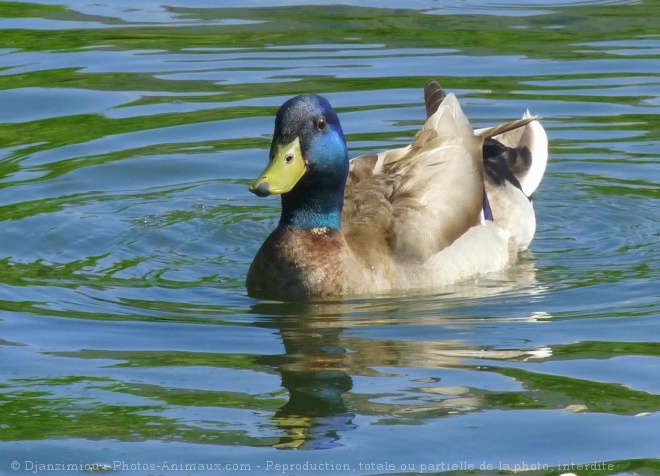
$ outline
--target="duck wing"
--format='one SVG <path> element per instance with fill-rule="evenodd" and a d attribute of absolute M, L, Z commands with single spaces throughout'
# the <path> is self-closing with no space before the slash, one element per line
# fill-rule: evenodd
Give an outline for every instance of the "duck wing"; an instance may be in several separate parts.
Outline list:
<path fill-rule="evenodd" d="M 475 135 L 455 96 L 450 94 L 441 100 L 440 107 L 428 119 L 409 146 L 375 155 L 360 157 L 352 162 L 346 192 L 343 217 L 343 228 L 350 247 L 358 243 L 361 251 L 367 242 L 381 254 L 386 253 L 395 261 L 423 263 L 428 257 L 448 246 L 471 227 L 479 223 L 483 196 L 483 163 L 481 155 L 482 139 Z"/>
<path fill-rule="evenodd" d="M 531 199 L 544 174 L 548 158 L 548 141 L 546 133 L 537 116 L 533 116 L 527 110 L 521 119 L 493 127 L 475 130 L 475 134 L 483 139 L 482 154 L 484 165 L 485 181 L 484 185 L 491 216 L 497 225 L 509 232 L 511 251 L 521 251 L 527 249 L 535 233 L 536 221 Z M 425 86 L 425 98 L 436 98 L 434 102 L 427 100 L 427 114 L 433 112 L 432 105 L 442 101 L 443 93 L 438 82 L 432 81 Z"/>
<path fill-rule="evenodd" d="M 496 184 L 506 180 L 522 190 L 527 197 L 531 197 L 534 191 L 538 186 L 544 174 L 548 157 L 548 140 L 544 129 L 540 123 L 538 116 L 532 116 L 528 109 L 521 119 L 493 127 L 474 130 L 475 135 L 483 138 L 483 157 L 486 174 L 486 180 Z M 447 95 L 437 81 L 429 81 L 425 87 L 425 101 L 427 117 L 432 116 Z"/>

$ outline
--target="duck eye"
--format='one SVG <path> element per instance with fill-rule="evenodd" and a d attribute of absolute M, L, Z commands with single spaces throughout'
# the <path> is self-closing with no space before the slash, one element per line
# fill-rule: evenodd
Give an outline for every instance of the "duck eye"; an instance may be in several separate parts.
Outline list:
<path fill-rule="evenodd" d="M 325 132 L 327 129 L 327 121 L 325 117 L 321 116 L 321 118 L 320 116 L 316 122 L 316 125 L 317 129 L 321 132 Z"/>

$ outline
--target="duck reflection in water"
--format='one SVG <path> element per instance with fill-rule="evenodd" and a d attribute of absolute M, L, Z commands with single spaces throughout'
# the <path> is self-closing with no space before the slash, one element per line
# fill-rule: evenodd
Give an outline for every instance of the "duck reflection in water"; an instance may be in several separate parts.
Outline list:
<path fill-rule="evenodd" d="M 290 398 L 272 417 L 272 422 L 280 431 L 279 441 L 272 446 L 282 449 L 326 449 L 341 446 L 342 433 L 358 428 L 355 414 L 393 419 L 400 423 L 417 423 L 428 418 L 478 410 L 484 406 L 484 394 L 468 387 L 439 385 L 440 379 L 415 380 L 406 375 L 405 368 L 468 369 L 472 367 L 465 359 L 486 359 L 516 361 L 548 357 L 550 349 L 489 349 L 449 337 L 454 329 L 470 329 L 474 321 L 453 314 L 445 296 L 422 299 L 410 296 L 361 301 L 288 303 L 264 302 L 252 306 L 252 312 L 265 317 L 257 326 L 277 329 L 284 347 L 285 355 L 262 357 L 262 363 L 277 368 L 281 375 L 282 384 Z M 351 330 L 360 327 L 389 327 L 394 325 L 423 326 L 443 333 L 444 337 L 420 340 L 364 338 Z M 519 266 L 515 273 L 499 286 L 478 287 L 478 296 L 473 296 L 474 286 L 454 290 L 454 295 L 464 305 L 467 299 L 500 293 L 533 281 L 533 266 Z M 408 390 L 366 395 L 353 391 L 353 377 L 401 377 L 416 382 Z M 543 321 L 547 316 L 541 314 L 513 320 Z M 376 370 L 379 368 L 403 369 L 395 375 Z M 363 314 L 365 306 L 369 307 L 368 317 Z M 380 316 L 374 312 L 374 307 L 380 309 Z"/>
<path fill-rule="evenodd" d="M 346 350 L 339 344 L 341 327 L 320 327 L 318 321 L 296 317 L 290 318 L 278 317 L 274 322 L 278 328 L 285 348 L 285 355 L 279 364 L 282 381 L 282 386 L 289 392 L 289 400 L 273 417 L 274 424 L 286 433 L 274 447 L 283 449 L 287 448 L 304 449 L 326 449 L 339 446 L 340 433 L 356 428 L 353 422 L 355 414 L 347 410 L 344 394 L 352 389 L 353 384 L 351 376 L 347 373 Z M 266 304 L 255 307 L 271 307 Z"/>

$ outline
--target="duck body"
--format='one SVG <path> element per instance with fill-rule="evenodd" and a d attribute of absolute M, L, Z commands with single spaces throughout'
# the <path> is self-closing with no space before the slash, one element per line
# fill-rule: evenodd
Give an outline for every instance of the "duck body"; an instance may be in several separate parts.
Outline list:
<path fill-rule="evenodd" d="M 250 188 L 257 195 L 282 194 L 282 213 L 278 225 L 259 250 L 248 272 L 246 283 L 248 293 L 255 297 L 293 300 L 370 294 L 396 290 L 438 287 L 504 268 L 520 250 L 528 246 L 535 229 L 534 210 L 511 169 L 516 165 L 525 170 L 526 148 L 520 138 L 510 137 L 511 131 L 539 122 L 531 118 L 518 125 L 474 132 L 454 96 L 446 95 L 434 81 L 426 88 L 427 121 L 409 146 L 374 155 L 358 157 L 349 163 L 344 135 L 334 110 L 323 97 L 312 95 L 299 96 L 288 101 L 278 111 L 268 167 Z M 493 148 L 483 147 L 491 139 Z"/>

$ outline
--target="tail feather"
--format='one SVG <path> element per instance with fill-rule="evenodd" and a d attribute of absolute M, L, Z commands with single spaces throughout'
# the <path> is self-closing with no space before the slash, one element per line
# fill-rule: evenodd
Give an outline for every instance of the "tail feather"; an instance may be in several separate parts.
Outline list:
<path fill-rule="evenodd" d="M 479 136 L 485 139 L 490 138 L 507 133 L 528 125 L 529 124 L 540 119 L 540 116 L 530 116 L 528 110 L 522 119 L 515 120 L 495 127 L 485 128 L 475 130 L 475 135 Z"/>
<path fill-rule="evenodd" d="M 538 186 L 544 174 L 548 158 L 548 140 L 547 135 L 537 116 L 531 116 L 527 110 L 523 119 L 509 123 L 504 126 L 517 125 L 516 127 L 505 128 L 501 126 L 497 128 L 483 129 L 476 133 L 482 133 L 485 138 L 484 145 L 484 156 L 485 166 L 489 157 L 501 156 L 519 183 L 519 188 L 530 198 Z"/>
<path fill-rule="evenodd" d="M 426 83 L 424 90 L 425 104 L 426 108 L 427 118 L 431 117 L 438 109 L 440 105 L 443 101 L 446 96 L 446 94 L 439 83 L 433 80 Z"/>

